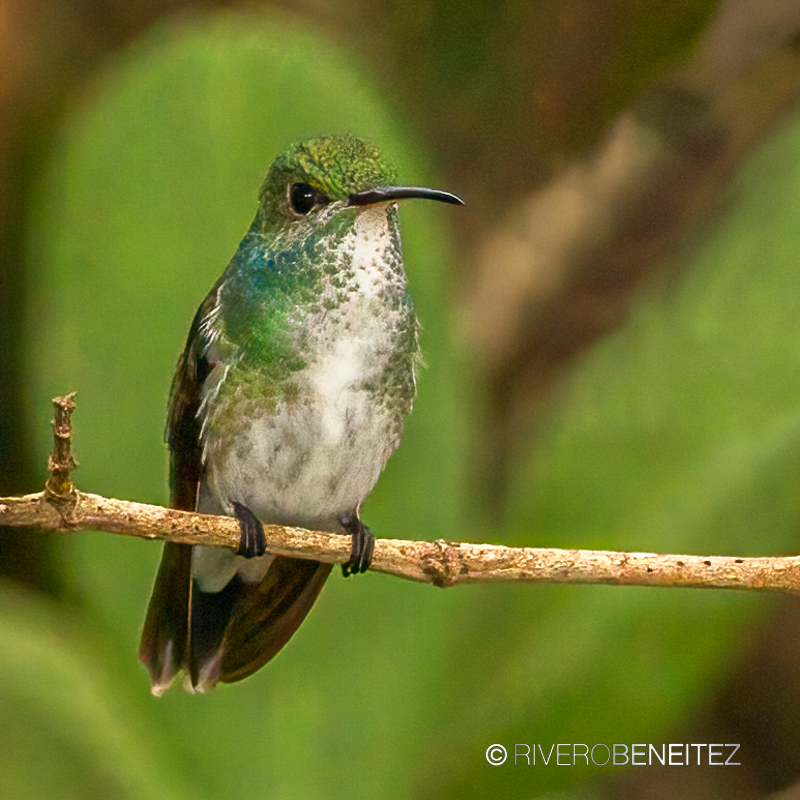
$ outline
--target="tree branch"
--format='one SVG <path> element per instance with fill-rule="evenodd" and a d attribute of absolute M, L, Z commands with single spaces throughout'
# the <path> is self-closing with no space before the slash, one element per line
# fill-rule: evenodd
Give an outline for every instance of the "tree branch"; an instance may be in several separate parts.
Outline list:
<path fill-rule="evenodd" d="M 800 594 L 800 557 L 766 557 L 746 558 L 517 547 L 438 540 L 433 542 L 377 539 L 371 570 L 444 587 L 460 584 L 507 581 L 772 590 Z M 70 452 L 72 396 L 54 399 L 56 406 L 56 452 L 50 459 L 50 472 L 45 491 L 21 497 L 0 498 L 0 525 L 29 527 L 43 531 L 67 532 L 94 530 L 167 541 L 239 548 L 239 523 L 231 517 L 198 514 L 79 492 L 73 488 L 69 472 L 76 466 Z M 349 536 L 267 524 L 264 528 L 270 553 L 334 563 L 348 561 L 351 545 Z"/>

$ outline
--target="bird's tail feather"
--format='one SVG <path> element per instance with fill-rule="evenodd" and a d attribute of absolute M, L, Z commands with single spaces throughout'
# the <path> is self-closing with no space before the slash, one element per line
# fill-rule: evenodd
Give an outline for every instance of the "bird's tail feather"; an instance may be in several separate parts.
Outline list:
<path fill-rule="evenodd" d="M 192 689 L 203 692 L 213 688 L 217 682 L 234 682 L 251 675 L 274 657 L 293 635 L 309 611 L 331 571 L 332 565 L 304 559 L 276 557 L 259 583 L 247 583 L 236 574 L 220 592 L 203 592 L 191 578 L 191 546 L 167 543 L 146 617 L 140 648 L 140 658 L 150 671 L 154 694 L 162 694 L 182 669 L 188 673 Z"/>

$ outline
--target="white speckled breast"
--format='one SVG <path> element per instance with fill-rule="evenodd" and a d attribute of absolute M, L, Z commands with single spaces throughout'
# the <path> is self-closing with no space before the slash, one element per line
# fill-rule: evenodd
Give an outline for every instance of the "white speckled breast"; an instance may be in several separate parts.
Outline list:
<path fill-rule="evenodd" d="M 307 367 L 292 374 L 293 390 L 291 397 L 259 405 L 250 397 L 226 391 L 224 403 L 217 399 L 218 382 L 209 379 L 205 406 L 204 435 L 205 483 L 200 492 L 200 510 L 231 512 L 232 501 L 248 506 L 262 521 L 337 530 L 341 515 L 353 513 L 374 486 L 387 459 L 397 445 L 404 417 L 410 407 L 411 395 L 404 404 L 387 402 L 376 389 L 391 364 L 396 369 L 398 350 L 403 345 L 397 329 L 415 325 L 411 305 L 395 302 L 407 292 L 396 235 L 391 237 L 386 206 L 373 206 L 360 211 L 344 242 L 336 245 L 347 252 L 347 297 L 341 303 L 341 289 L 336 303 L 324 302 L 302 311 L 295 324 Z M 249 420 L 228 433 L 218 421 L 221 415 Z M 230 366 L 221 380 L 237 386 L 237 363 Z M 413 387 L 415 352 L 402 362 Z M 322 300 L 335 297 L 336 289 L 330 284 L 323 289 Z"/>

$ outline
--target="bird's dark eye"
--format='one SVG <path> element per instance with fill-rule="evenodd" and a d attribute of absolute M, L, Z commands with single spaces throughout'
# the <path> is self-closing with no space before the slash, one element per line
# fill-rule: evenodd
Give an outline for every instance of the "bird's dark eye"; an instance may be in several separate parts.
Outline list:
<path fill-rule="evenodd" d="M 306 215 L 318 205 L 324 205 L 329 202 L 328 198 L 312 186 L 306 183 L 294 183 L 289 186 L 289 200 L 291 208 L 296 214 L 302 215 Z"/>

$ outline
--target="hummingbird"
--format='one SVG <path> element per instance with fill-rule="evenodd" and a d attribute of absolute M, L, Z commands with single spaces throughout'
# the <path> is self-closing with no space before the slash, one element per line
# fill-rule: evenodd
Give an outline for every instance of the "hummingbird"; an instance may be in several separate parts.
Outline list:
<path fill-rule="evenodd" d="M 342 533 L 351 537 L 351 554 L 341 568 L 345 577 L 368 570 L 373 552 L 374 538 L 359 516 L 360 508 L 399 442 L 415 396 L 420 356 L 417 319 L 408 290 L 399 234 L 397 200 L 418 198 L 464 205 L 456 195 L 437 190 L 398 185 L 393 172 L 373 145 L 348 135 L 313 138 L 293 143 L 276 157 L 261 187 L 256 215 L 233 257 L 195 314 L 171 387 L 165 438 L 169 447 L 171 504 L 174 508 L 236 517 L 241 531 L 239 549 L 166 543 L 145 619 L 139 656 L 150 672 L 153 694 L 160 695 L 183 672 L 187 691 L 205 692 L 220 682 L 235 682 L 255 673 L 281 650 L 307 615 L 331 571 L 332 564 L 268 554 L 263 523 Z"/>

